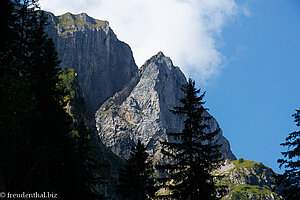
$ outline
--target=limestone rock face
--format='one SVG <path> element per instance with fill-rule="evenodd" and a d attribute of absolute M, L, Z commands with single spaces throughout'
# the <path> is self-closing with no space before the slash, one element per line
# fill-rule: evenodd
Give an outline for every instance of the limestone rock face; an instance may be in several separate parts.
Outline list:
<path fill-rule="evenodd" d="M 160 52 L 145 63 L 139 70 L 138 74 L 130 81 L 124 89 L 116 94 L 105 102 L 96 113 L 96 124 L 99 136 L 102 142 L 115 153 L 121 157 L 128 158 L 131 148 L 140 140 L 145 144 L 148 151 L 157 159 L 161 156 L 159 152 L 161 148 L 160 140 L 167 139 L 167 132 L 182 131 L 184 118 L 174 115 L 168 110 L 179 104 L 179 99 L 183 94 L 181 90 L 181 86 L 186 83 L 186 78 L 179 68 L 174 66 L 170 58 L 164 56 L 162 52 Z M 221 130 L 220 133 L 216 138 L 217 142 L 222 144 L 222 151 L 224 157 L 232 160 L 236 159 L 230 149 L 229 143 L 223 136 Z M 213 131 L 220 127 L 213 117 L 209 122 Z"/>
<path fill-rule="evenodd" d="M 110 27 L 108 22 L 94 19 L 83 13 L 76 15 L 69 13 L 59 16 L 55 16 L 51 13 L 48 13 L 50 23 L 46 28 L 46 32 L 53 40 L 57 50 L 59 59 L 62 61 L 61 65 L 70 68 L 74 68 L 79 75 L 79 81 L 82 88 L 84 97 L 89 107 L 95 112 L 105 100 L 113 95 L 117 92 L 123 89 L 124 85 L 134 76 L 138 70 L 133 57 L 131 49 L 126 43 L 119 41 Z"/>

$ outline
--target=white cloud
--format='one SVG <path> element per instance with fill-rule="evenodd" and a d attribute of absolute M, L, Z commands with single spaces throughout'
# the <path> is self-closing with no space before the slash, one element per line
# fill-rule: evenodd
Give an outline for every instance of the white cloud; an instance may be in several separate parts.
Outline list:
<path fill-rule="evenodd" d="M 218 50 L 217 47 L 220 40 L 222 30 L 226 23 L 238 14 L 238 7 L 234 0 L 132 0 L 44 0 L 40 0 L 40 4 L 42 9 L 52 12 L 57 15 L 62 14 L 66 12 L 77 13 L 85 12 L 89 15 L 95 18 L 109 21 L 110 25 L 120 40 L 124 41 L 131 46 L 136 61 L 139 67 L 150 57 L 160 51 L 162 51 L 173 60 L 174 64 L 180 66 L 185 74 L 199 81 L 204 82 L 214 75 L 218 73 L 224 64 L 224 58 Z"/>

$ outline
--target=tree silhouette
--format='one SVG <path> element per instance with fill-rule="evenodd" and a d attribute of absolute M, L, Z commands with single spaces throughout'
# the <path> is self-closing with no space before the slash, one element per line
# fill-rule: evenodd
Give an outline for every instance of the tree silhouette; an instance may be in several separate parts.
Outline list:
<path fill-rule="evenodd" d="M 137 145 L 133 148 L 129 159 L 128 159 L 124 169 L 120 172 L 118 191 L 122 198 L 126 200 L 144 200 L 149 199 L 154 196 L 155 191 L 153 175 L 153 169 L 151 161 L 147 161 L 149 155 L 146 151 L 145 147 L 139 140 Z"/>
<path fill-rule="evenodd" d="M 289 134 L 289 135 L 281 145 L 288 148 L 287 152 L 282 152 L 284 159 L 278 159 L 277 163 L 280 163 L 280 168 L 284 166 L 285 170 L 284 174 L 280 175 L 279 176 L 277 184 L 281 186 L 282 186 L 283 189 L 280 194 L 286 199 L 300 199 L 300 131 L 296 131 Z M 300 110 L 296 110 L 296 112 L 293 116 L 295 120 L 293 121 L 296 123 L 297 127 L 300 127 Z"/>
<path fill-rule="evenodd" d="M 168 163 L 160 164 L 155 167 L 161 171 L 162 177 L 158 178 L 159 182 L 163 183 L 164 187 L 170 189 L 170 194 L 163 196 L 165 198 L 188 200 L 201 199 L 217 199 L 217 188 L 214 182 L 216 177 L 211 172 L 219 166 L 218 164 L 221 159 L 221 155 L 219 151 L 220 145 L 215 144 L 214 137 L 219 133 L 219 129 L 214 131 L 210 131 L 210 126 L 208 122 L 211 118 L 206 111 L 207 109 L 203 107 L 203 100 L 205 93 L 198 95 L 201 91 L 195 88 L 195 83 L 193 80 L 189 79 L 187 84 L 183 85 L 182 90 L 185 96 L 180 99 L 182 106 L 175 107 L 171 112 L 177 115 L 180 115 L 185 118 L 183 132 L 173 133 L 168 133 L 168 141 L 163 141 L 162 143 L 164 147 L 162 150 L 164 157 L 169 159 Z"/>
<path fill-rule="evenodd" d="M 101 183 L 104 184 L 103 177 L 96 173 L 98 170 L 104 168 L 103 164 L 100 163 L 94 158 L 92 150 L 91 137 L 92 131 L 85 125 L 82 119 L 77 123 L 75 123 L 75 128 L 74 133 L 76 141 L 76 146 L 75 151 L 76 157 L 76 161 L 75 165 L 77 170 L 76 178 L 73 183 L 73 189 L 77 199 L 105 199 L 103 195 L 98 192 L 95 188 L 95 186 Z"/>
<path fill-rule="evenodd" d="M 65 95 L 63 86 L 60 82 L 59 75 L 60 71 L 58 58 L 52 41 L 47 36 L 44 31 L 47 19 L 44 13 L 38 9 L 37 1 L 33 0 L 15 1 L 5 0 L 1 2 L 0 13 L 4 20 L 0 33 L 0 70 L 0 157 L 6 162 L 0 162 L 0 186 L 2 191 L 19 192 L 41 192 L 48 191 L 57 193 L 59 198 L 66 199 L 75 199 L 73 187 L 73 180 L 77 172 L 76 166 L 72 165 L 76 162 L 75 145 L 74 141 L 70 136 L 71 119 L 64 109 L 64 99 Z"/>

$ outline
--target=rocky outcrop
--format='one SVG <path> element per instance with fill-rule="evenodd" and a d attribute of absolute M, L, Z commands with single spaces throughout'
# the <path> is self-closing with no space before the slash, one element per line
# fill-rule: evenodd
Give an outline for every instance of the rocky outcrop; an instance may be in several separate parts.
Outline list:
<path fill-rule="evenodd" d="M 140 69 L 136 77 L 131 80 L 124 89 L 116 94 L 105 102 L 96 113 L 96 124 L 99 136 L 102 142 L 115 153 L 121 157 L 128 158 L 131 149 L 140 139 L 145 145 L 149 152 L 154 155 L 155 159 L 159 159 L 160 155 L 159 151 L 161 148 L 160 140 L 167 139 L 167 132 L 181 131 L 183 127 L 183 118 L 173 114 L 168 110 L 179 104 L 179 99 L 182 95 L 181 86 L 186 83 L 186 78 L 179 68 L 174 66 L 170 58 L 164 56 L 162 52 L 160 52 L 145 63 Z M 222 144 L 221 151 L 224 157 L 232 160 L 236 159 L 230 149 L 229 143 L 223 136 L 221 130 L 216 139 L 217 143 Z M 213 117 L 209 122 L 212 131 L 216 130 L 220 127 Z"/>
<path fill-rule="evenodd" d="M 222 175 L 223 177 L 220 183 L 227 185 L 227 194 L 221 199 L 250 199 L 254 200 L 263 199 L 270 199 L 268 200 L 280 199 L 279 195 L 273 192 L 274 188 L 274 179 L 276 174 L 271 168 L 267 167 L 261 163 L 256 162 L 243 159 L 232 161 L 227 160 L 222 167 L 217 170 L 216 174 Z"/>
<path fill-rule="evenodd" d="M 112 96 L 117 92 L 123 89 L 124 85 L 127 84 L 136 73 L 137 69 L 130 47 L 125 43 L 118 40 L 116 36 L 110 27 L 108 22 L 94 19 L 83 13 L 76 15 L 68 13 L 59 16 L 55 16 L 51 13 L 48 13 L 50 23 L 46 28 L 46 32 L 53 40 L 57 50 L 59 59 L 62 61 L 61 65 L 70 68 L 74 68 L 79 75 L 79 81 L 82 88 L 84 97 L 89 107 L 95 112 L 106 99 Z"/>

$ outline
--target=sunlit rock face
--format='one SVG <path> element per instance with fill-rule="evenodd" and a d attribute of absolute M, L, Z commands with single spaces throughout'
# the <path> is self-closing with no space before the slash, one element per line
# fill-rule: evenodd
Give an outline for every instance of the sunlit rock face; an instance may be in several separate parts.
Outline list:
<path fill-rule="evenodd" d="M 110 27 L 108 22 L 94 19 L 83 13 L 76 15 L 69 13 L 59 16 L 55 16 L 51 13 L 48 13 L 50 23 L 46 28 L 46 32 L 54 41 L 58 54 L 59 58 L 62 62 L 61 65 L 70 68 L 74 68 L 79 75 L 79 82 L 83 90 L 83 94 L 88 105 L 95 112 L 105 100 L 112 96 L 117 92 L 123 89 L 124 85 L 135 75 L 138 69 L 136 65 L 130 48 L 126 43 L 119 41 Z"/>
<path fill-rule="evenodd" d="M 157 159 L 161 157 L 160 150 L 162 147 L 159 141 L 167 139 L 167 132 L 177 132 L 182 130 L 184 119 L 171 113 L 169 109 L 179 105 L 179 98 L 183 96 L 181 86 L 186 83 L 186 78 L 180 69 L 174 66 L 170 58 L 166 57 L 162 52 L 160 52 L 151 58 L 140 68 L 138 73 L 127 85 L 123 90 L 117 93 L 111 98 L 106 101 L 99 109 L 96 114 L 96 124 L 99 136 L 102 142 L 115 153 L 120 156 L 126 158 L 130 155 L 131 148 L 140 140 L 146 145 L 148 151 Z M 236 159 L 230 149 L 229 143 L 221 132 L 215 137 L 215 142 L 222 144 L 221 151 L 224 157 L 232 160 Z M 209 122 L 211 131 L 218 129 L 219 125 L 213 117 Z"/>

